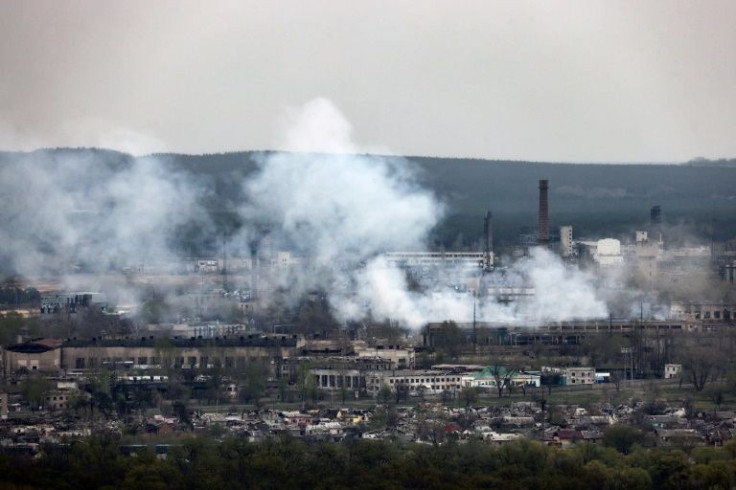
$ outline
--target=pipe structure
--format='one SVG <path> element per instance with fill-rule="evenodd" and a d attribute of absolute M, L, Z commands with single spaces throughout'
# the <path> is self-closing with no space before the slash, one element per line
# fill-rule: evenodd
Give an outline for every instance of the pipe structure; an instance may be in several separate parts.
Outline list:
<path fill-rule="evenodd" d="M 548 180 L 539 180 L 539 222 L 537 240 L 539 245 L 546 245 L 549 241 L 549 220 L 548 197 Z"/>
<path fill-rule="evenodd" d="M 492 256 L 493 252 L 493 243 L 492 220 L 492 215 L 490 211 L 488 211 L 485 216 L 484 221 L 484 234 L 485 238 L 484 257 L 484 270 L 489 271 L 493 266 L 493 260 Z"/>

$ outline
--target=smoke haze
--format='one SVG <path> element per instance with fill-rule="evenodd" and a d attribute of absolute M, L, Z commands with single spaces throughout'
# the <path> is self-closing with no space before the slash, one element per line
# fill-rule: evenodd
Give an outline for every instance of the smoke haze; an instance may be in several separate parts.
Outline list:
<path fill-rule="evenodd" d="M 197 204 L 201 191 L 194 183 L 156 159 L 142 160 L 125 159 L 114 165 L 105 165 L 96 158 L 93 152 L 56 153 L 40 151 L 25 156 L 20 162 L 3 166 L 0 170 L 0 188 L 7 201 L 0 214 L 0 239 L 3 243 L 2 258 L 9 267 L 25 275 L 36 277 L 52 273 L 67 273 L 79 267 L 92 271 L 103 271 L 151 261 L 169 260 L 174 257 L 172 242 L 176 237 L 179 227 L 195 218 L 201 218 L 204 212 Z"/>
<path fill-rule="evenodd" d="M 567 265 L 547 250 L 534 249 L 530 256 L 511 265 L 505 275 L 535 292 L 527 300 L 508 304 L 496 301 L 492 295 L 476 305 L 468 289 L 447 286 L 470 282 L 479 275 L 450 269 L 436 270 L 420 280 L 419 288 L 409 288 L 405 272 L 388 266 L 381 254 L 387 251 L 426 251 L 428 235 L 443 217 L 446 208 L 431 192 L 418 185 L 416 171 L 408 160 L 364 155 L 353 141 L 351 125 L 331 102 L 320 98 L 291 113 L 285 144 L 292 152 L 261 154 L 257 171 L 241 183 L 245 200 L 236 211 L 243 225 L 227 242 L 228 249 L 246 256 L 251 249 L 287 249 L 303 260 L 299 266 L 287 268 L 277 278 L 278 284 L 295 303 L 305 292 L 324 291 L 335 314 L 341 321 L 366 317 L 390 318 L 414 329 L 429 321 L 471 321 L 475 307 L 478 320 L 532 324 L 548 321 L 606 317 L 608 310 L 595 289 L 593 277 Z M 216 229 L 203 204 L 211 191 L 204 182 L 169 168 L 164 158 L 125 159 L 116 165 L 101 166 L 90 153 L 89 158 L 34 151 L 17 164 L 4 166 L 0 171 L 0 189 L 8 202 L 0 212 L 0 238 L 4 243 L 3 260 L 21 274 L 38 277 L 52 272 L 64 274 L 76 268 L 104 272 L 142 263 L 185 258 L 176 245 L 184 229 L 194 223 L 203 231 Z"/>

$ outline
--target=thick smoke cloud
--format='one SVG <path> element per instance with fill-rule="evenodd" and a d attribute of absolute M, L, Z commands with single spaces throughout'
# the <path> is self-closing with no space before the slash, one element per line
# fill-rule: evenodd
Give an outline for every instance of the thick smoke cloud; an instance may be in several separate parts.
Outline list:
<path fill-rule="evenodd" d="M 258 171 L 243 182 L 244 203 L 237 211 L 243 225 L 227 245 L 229 251 L 247 255 L 255 248 L 262 257 L 266 248 L 290 250 L 303 261 L 274 275 L 276 283 L 295 303 L 307 292 L 324 291 L 338 319 L 390 318 L 414 329 L 430 321 L 472 321 L 474 308 L 478 320 L 530 324 L 543 322 L 607 316 L 606 305 L 598 297 L 591 277 L 566 265 L 550 252 L 539 249 L 506 270 L 503 276 L 534 291 L 526 300 L 505 304 L 486 294 L 478 275 L 454 270 L 435 270 L 419 279 L 419 287 L 408 287 L 406 272 L 388 266 L 382 254 L 391 251 L 425 251 L 429 234 L 443 217 L 444 207 L 432 193 L 420 186 L 410 161 L 366 155 L 351 141 L 352 126 L 329 101 L 318 98 L 294 113 L 284 144 L 291 151 L 262 154 Z M 0 232 L 6 263 L 25 275 L 42 276 L 50 271 L 63 274 L 80 267 L 88 271 L 106 272 L 145 263 L 184 259 L 177 247 L 182 228 L 197 223 L 203 233 L 215 228 L 206 211 L 207 185 L 155 158 L 123 158 L 115 164 L 100 165 L 91 151 L 87 159 L 78 153 L 34 152 L 20 162 L 0 168 L 0 188 L 8 203 L 0 212 Z M 479 300 L 467 292 L 479 288 Z"/>
<path fill-rule="evenodd" d="M 293 270 L 283 283 L 297 297 L 311 288 L 326 290 L 335 313 L 343 320 L 371 315 L 375 318 L 390 318 L 411 327 L 419 327 L 429 321 L 445 320 L 472 321 L 474 298 L 466 292 L 459 293 L 443 285 L 465 281 L 460 270 L 436 270 L 423 279 L 420 291 L 410 291 L 403 271 L 389 266 L 380 254 L 386 251 L 425 250 L 427 236 L 442 216 L 443 207 L 430 193 L 417 185 L 408 161 L 363 156 L 352 142 L 350 125 L 330 102 L 318 100 L 309 104 L 295 117 L 287 139 L 287 147 L 308 153 L 282 153 L 269 156 L 261 162 L 261 172 L 245 186 L 251 203 L 243 212 L 253 220 L 267 221 L 271 224 L 273 239 L 287 244 L 310 259 L 309 266 Z M 605 304 L 596 297 L 591 278 L 565 265 L 551 253 L 540 249 L 513 267 L 507 274 L 517 276 L 516 284 L 527 284 L 535 293 L 527 301 L 505 305 L 490 298 L 476 306 L 479 318 L 486 321 L 539 323 L 574 318 L 595 318 L 607 315 Z M 366 267 L 354 267 L 363 262 Z"/>
<path fill-rule="evenodd" d="M 408 290 L 405 277 L 402 272 L 390 266 L 381 258 L 374 259 L 359 275 L 358 293 L 354 301 L 345 306 L 344 316 L 349 316 L 360 310 L 360 305 L 370 305 L 372 314 L 398 320 L 411 327 L 418 328 L 430 321 L 452 320 L 459 322 L 471 322 L 474 316 L 479 321 L 510 324 L 531 325 L 575 319 L 603 318 L 607 315 L 607 306 L 597 295 L 594 277 L 562 262 L 557 256 L 542 248 L 532 249 L 529 257 L 521 259 L 503 273 L 504 279 L 501 283 L 489 284 L 481 280 L 477 297 L 454 287 L 463 277 L 455 270 L 437 271 L 424 279 L 423 290 L 418 292 Z M 512 302 L 502 302 L 492 285 L 500 285 L 525 290 L 529 295 Z"/>
<path fill-rule="evenodd" d="M 408 161 L 361 155 L 350 139 L 351 129 L 347 121 L 332 104 L 322 98 L 306 105 L 301 112 L 293 115 L 292 126 L 288 132 L 286 146 L 296 152 L 271 154 L 262 159 L 259 173 L 244 184 L 248 203 L 241 211 L 248 223 L 266 223 L 269 242 L 289 248 L 305 260 L 303 266 L 292 269 L 280 279 L 294 301 L 306 292 L 316 289 L 328 291 L 330 300 L 337 311 L 342 311 L 347 292 L 356 282 L 356 268 L 381 252 L 393 250 L 415 250 L 424 248 L 427 235 L 442 217 L 443 207 L 432 194 L 418 185 Z"/>
<path fill-rule="evenodd" d="M 249 205 L 242 211 L 249 219 L 271 223 L 276 237 L 288 242 L 299 253 L 308 257 L 319 266 L 331 266 L 339 263 L 365 260 L 380 251 L 402 249 L 415 249 L 422 246 L 428 233 L 442 216 L 442 207 L 429 192 L 418 186 L 409 170 L 409 161 L 358 155 L 350 140 L 348 124 L 330 103 L 325 101 L 309 104 L 290 134 L 291 148 L 332 153 L 328 154 L 277 153 L 263 159 L 260 174 L 245 184 Z M 315 124 L 325 124 L 326 133 L 321 133 Z"/>
<path fill-rule="evenodd" d="M 79 268 L 92 271 L 103 271 L 155 261 L 171 260 L 175 256 L 172 245 L 179 227 L 202 215 L 203 211 L 197 203 L 200 192 L 195 184 L 155 159 L 140 160 L 123 158 L 115 164 L 106 164 L 98 159 L 95 153 L 34 152 L 14 164 L 5 165 L 0 170 L 0 188 L 6 204 L 0 213 L 0 239 L 3 244 L 3 256 L 6 266 L 33 277 L 43 276 L 51 272 L 67 273 Z"/>

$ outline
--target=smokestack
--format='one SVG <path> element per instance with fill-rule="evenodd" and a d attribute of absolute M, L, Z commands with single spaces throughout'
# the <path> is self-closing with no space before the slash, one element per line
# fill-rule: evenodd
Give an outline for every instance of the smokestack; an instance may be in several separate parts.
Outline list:
<path fill-rule="evenodd" d="M 650 210 L 650 221 L 652 228 L 656 227 L 662 223 L 661 206 L 655 204 Z"/>
<path fill-rule="evenodd" d="M 662 242 L 662 232 L 661 228 L 662 222 L 662 211 L 660 205 L 654 205 L 650 210 L 650 219 L 651 235 L 659 240 L 659 242 Z"/>
<path fill-rule="evenodd" d="M 492 215 L 490 211 L 488 211 L 484 219 L 485 246 L 484 249 L 484 265 L 483 263 L 484 270 L 490 270 L 493 265 L 493 244 L 492 219 Z"/>
<path fill-rule="evenodd" d="M 549 229 L 548 206 L 548 180 L 539 180 L 539 219 L 538 240 L 538 244 L 543 245 L 547 244 L 549 241 Z"/>

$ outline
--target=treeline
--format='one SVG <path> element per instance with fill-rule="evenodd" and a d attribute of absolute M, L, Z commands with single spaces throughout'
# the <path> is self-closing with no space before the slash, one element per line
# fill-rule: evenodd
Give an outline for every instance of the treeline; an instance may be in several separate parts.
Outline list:
<path fill-rule="evenodd" d="M 42 488 L 73 489 L 84 488 L 209 489 L 250 488 L 269 489 L 311 488 L 348 489 L 456 488 L 541 489 L 731 489 L 736 481 L 736 445 L 728 444 L 724 448 L 702 447 L 691 449 L 689 454 L 680 449 L 649 449 L 626 446 L 626 453 L 603 445 L 584 444 L 568 449 L 547 446 L 537 441 L 519 440 L 497 448 L 480 441 L 471 441 L 465 444 L 451 443 L 439 446 L 383 441 L 354 440 L 341 443 L 307 442 L 289 437 L 278 437 L 254 443 L 232 438 L 219 442 L 203 437 L 190 437 L 171 447 L 167 459 L 159 459 L 148 449 L 131 456 L 123 456 L 118 435 L 107 433 L 65 445 L 44 447 L 41 457 L 36 459 L 0 455 L 0 484 L 4 488 Z"/>
<path fill-rule="evenodd" d="M 478 247 L 483 231 L 483 217 L 487 209 L 493 212 L 494 235 L 497 246 L 517 243 L 519 233 L 533 231 L 537 224 L 537 180 L 549 179 L 550 219 L 554 231 L 558 225 L 573 224 L 576 237 L 629 235 L 633 230 L 648 226 L 650 206 L 662 205 L 664 224 L 675 227 L 664 239 L 669 243 L 676 241 L 682 231 L 720 241 L 731 239 L 736 235 L 736 215 L 732 212 L 733 186 L 736 170 L 733 161 L 695 162 L 688 165 L 573 164 L 445 158 L 408 157 L 400 164 L 416 169 L 419 183 L 439 197 L 447 207 L 445 217 L 432 234 L 433 245 L 454 248 L 459 246 Z M 29 166 L 48 160 L 67 166 L 75 158 L 97 161 L 102 176 L 118 172 L 136 163 L 148 164 L 153 159 L 162 162 L 173 172 L 178 172 L 207 189 L 210 197 L 202 203 L 207 211 L 207 221 L 193 219 L 177 229 L 176 246 L 189 256 L 217 253 L 224 237 L 234 235 L 244 224 L 238 209 L 246 199 L 242 183 L 253 175 L 264 152 L 242 152 L 206 155 L 161 154 L 138 157 L 111 151 L 95 149 L 53 149 L 28 153 L 0 153 L 0 166 L 17 165 Z M 714 219 L 719 226 L 711 227 Z"/>

